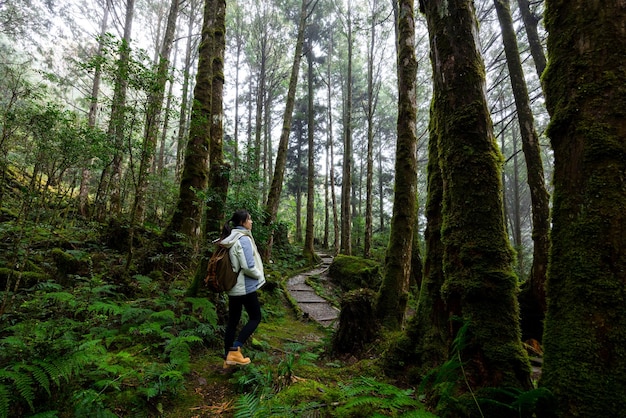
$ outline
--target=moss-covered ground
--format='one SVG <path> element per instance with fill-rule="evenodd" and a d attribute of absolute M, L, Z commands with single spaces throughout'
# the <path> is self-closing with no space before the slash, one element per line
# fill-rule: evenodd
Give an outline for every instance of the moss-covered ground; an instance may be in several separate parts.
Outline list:
<path fill-rule="evenodd" d="M 235 417 L 239 416 L 262 417 L 346 417 L 385 416 L 411 416 L 430 417 L 434 416 L 424 411 L 413 388 L 403 387 L 387 378 L 379 365 L 378 359 L 385 345 L 380 341 L 360 353 L 338 357 L 329 352 L 333 331 L 310 320 L 299 318 L 287 298 L 282 297 L 264 304 L 264 319 L 243 351 L 252 361 L 249 366 L 224 369 L 220 347 L 205 348 L 193 354 L 192 369 L 177 397 L 164 407 L 163 417 Z"/>

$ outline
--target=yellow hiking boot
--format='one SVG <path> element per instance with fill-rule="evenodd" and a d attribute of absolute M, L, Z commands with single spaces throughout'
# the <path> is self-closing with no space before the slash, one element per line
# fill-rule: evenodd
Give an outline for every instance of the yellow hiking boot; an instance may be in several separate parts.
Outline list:
<path fill-rule="evenodd" d="M 240 347 L 238 347 L 235 349 L 231 348 L 228 353 L 225 361 L 224 362 L 224 368 L 235 365 L 240 366 L 248 365 L 252 361 L 247 357 L 243 357 Z"/>

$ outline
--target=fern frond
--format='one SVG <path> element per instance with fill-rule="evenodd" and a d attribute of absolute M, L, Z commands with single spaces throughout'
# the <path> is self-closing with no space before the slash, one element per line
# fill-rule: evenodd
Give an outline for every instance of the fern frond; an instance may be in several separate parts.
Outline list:
<path fill-rule="evenodd" d="M 25 351 L 29 348 L 23 339 L 17 336 L 11 336 L 4 337 L 0 342 L 0 348 L 1 346 L 6 354 L 9 350 Z"/>
<path fill-rule="evenodd" d="M 63 287 L 59 284 L 55 282 L 51 281 L 43 281 L 38 283 L 33 287 L 37 290 L 48 292 L 61 290 Z"/>
<path fill-rule="evenodd" d="M 211 326 L 216 327 L 218 318 L 216 308 L 214 304 L 206 298 L 196 298 L 186 297 L 185 302 L 191 303 L 192 307 L 192 312 L 196 312 L 200 310 L 203 320 L 207 321 Z"/>
<path fill-rule="evenodd" d="M 253 394 L 249 393 L 243 395 L 238 398 L 235 404 L 235 418 L 254 418 L 258 416 L 260 402 L 258 398 Z"/>
<path fill-rule="evenodd" d="M 129 306 L 125 306 L 121 314 L 121 321 L 123 324 L 133 320 L 136 322 L 143 322 L 148 316 L 154 312 L 150 309 L 133 307 Z"/>
<path fill-rule="evenodd" d="M 89 306 L 88 311 L 98 313 L 109 315 L 121 315 L 124 309 L 119 305 L 113 303 L 98 301 L 96 301 Z"/>
<path fill-rule="evenodd" d="M 0 384 L 0 417 L 4 418 L 8 417 L 9 406 L 10 402 L 9 397 L 9 389 L 4 385 Z"/>
<path fill-rule="evenodd" d="M 52 292 L 48 293 L 45 293 L 43 297 L 45 301 L 46 300 L 52 300 L 57 303 L 61 302 L 62 303 L 66 303 L 75 299 L 75 297 L 73 294 L 66 292 Z"/>
<path fill-rule="evenodd" d="M 34 393 L 33 385 L 33 381 L 29 374 L 13 371 L 11 377 L 13 381 L 15 388 L 20 395 L 28 404 L 31 410 L 34 411 L 34 407 L 33 402 L 35 398 Z"/>
<path fill-rule="evenodd" d="M 51 396 L 50 387 L 50 381 L 47 374 L 44 369 L 36 365 L 32 364 L 22 364 L 19 368 L 27 371 L 31 373 L 35 381 L 47 392 L 49 396 Z"/>
<path fill-rule="evenodd" d="M 176 315 L 173 311 L 169 310 L 164 310 L 162 311 L 154 312 L 150 315 L 150 319 L 157 320 L 162 320 L 163 322 L 174 323 L 176 319 Z"/>

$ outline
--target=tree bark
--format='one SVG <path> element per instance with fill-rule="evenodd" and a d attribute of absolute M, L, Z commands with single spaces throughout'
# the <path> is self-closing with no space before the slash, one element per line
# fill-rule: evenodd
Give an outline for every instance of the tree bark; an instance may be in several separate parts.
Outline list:
<path fill-rule="evenodd" d="M 443 256 L 444 250 L 441 238 L 443 195 L 443 181 L 441 173 L 438 147 L 439 143 L 439 125 L 436 117 L 441 117 L 437 104 L 443 97 L 440 91 L 436 90 L 433 93 L 429 133 L 427 178 L 428 176 L 428 194 L 425 211 L 427 222 L 425 237 L 426 250 L 423 271 L 423 279 L 420 289 L 417 312 L 409 322 L 406 329 L 406 335 L 408 339 L 408 346 L 401 346 L 399 353 L 402 357 L 403 362 L 417 368 L 417 376 L 424 376 L 430 371 L 442 365 L 447 360 L 452 337 L 449 331 L 449 317 L 441 291 L 445 278 L 443 268 Z"/>
<path fill-rule="evenodd" d="M 205 240 L 211 240 L 219 237 L 224 219 L 230 172 L 230 165 L 224 161 L 223 146 L 223 103 L 224 67 L 226 20 L 226 0 L 211 0 L 214 11 L 213 40 L 213 48 L 211 60 L 211 105 L 209 171 L 209 179 L 207 193 L 205 227 Z"/>
<path fill-rule="evenodd" d="M 375 107 L 374 88 L 374 49 L 376 38 L 376 12 L 378 3 L 377 0 L 373 0 L 368 52 L 367 83 L 367 104 L 366 108 L 367 122 L 367 142 L 366 173 L 366 195 L 364 253 L 364 258 L 371 258 L 371 253 L 373 230 L 373 138 L 374 122 L 373 120 Z"/>
<path fill-rule="evenodd" d="M 540 19 L 530 10 L 530 4 L 529 0 L 517 0 L 517 1 L 522 17 L 530 48 L 531 54 L 533 58 L 538 76 L 541 77 L 546 67 L 546 59 L 543 46 L 538 33 L 538 23 Z"/>
<path fill-rule="evenodd" d="M 126 4 L 126 10 L 124 32 L 120 52 L 111 108 L 111 114 L 107 134 L 113 141 L 115 151 L 110 168 L 103 171 L 101 178 L 100 190 L 98 194 L 97 203 L 98 218 L 105 218 L 107 213 L 114 216 L 121 213 L 121 173 L 122 167 L 124 134 L 125 129 L 126 99 L 128 84 L 128 77 L 130 54 L 130 44 L 134 11 L 134 0 L 128 0 Z M 110 211 L 106 209 L 108 196 L 110 201 Z"/>
<path fill-rule="evenodd" d="M 307 190 L 306 218 L 305 237 L 303 253 L 304 257 L 312 262 L 317 259 L 314 246 L 314 221 L 315 175 L 315 150 L 314 135 L 315 123 L 314 94 L 315 92 L 313 84 L 314 82 L 313 65 L 314 56 L 313 55 L 312 43 L 310 41 L 307 49 L 308 89 L 308 103 L 307 108 L 308 118 L 307 123 L 308 151 Z"/>
<path fill-rule="evenodd" d="M 168 76 L 171 50 L 173 46 L 180 0 L 172 0 L 171 3 L 163 41 L 158 60 L 156 79 L 150 89 L 148 99 L 140 165 L 133 209 L 133 222 L 143 222 L 145 210 L 145 196 L 148 186 L 148 177 L 151 171 L 155 155 L 159 129 L 161 125 L 161 117 L 166 85 Z"/>
<path fill-rule="evenodd" d="M 343 125 L 344 123 L 344 147 L 341 198 L 341 228 L 340 253 L 346 255 L 352 255 L 352 244 L 351 231 L 352 225 L 351 202 L 352 174 L 352 167 L 353 163 L 352 156 L 353 151 L 352 148 L 351 116 L 352 110 L 352 62 L 353 46 L 352 25 L 351 8 L 353 3 L 349 0 L 347 7 L 347 32 L 348 54 L 348 62 L 345 92 Z"/>
<path fill-rule="evenodd" d="M 212 0 L 205 0 L 202 30 L 199 52 L 198 67 L 192 105 L 189 135 L 184 157 L 184 162 L 177 205 L 170 222 L 164 233 L 165 239 L 176 239 L 177 233 L 185 236 L 191 245 L 197 245 L 201 230 L 201 222 L 203 203 L 197 193 L 206 189 L 208 181 L 208 167 L 210 138 L 212 75 L 211 67 L 213 36 L 214 13 Z"/>
<path fill-rule="evenodd" d="M 183 73 L 183 79 L 181 95 L 180 115 L 178 123 L 177 149 L 176 156 L 176 179 L 180 181 L 182 173 L 183 163 L 185 156 L 185 149 L 187 144 L 188 132 L 188 117 L 189 95 L 189 87 L 191 76 L 192 59 L 194 47 L 193 41 L 192 43 L 195 17 L 200 4 L 200 0 L 192 0 L 189 4 L 189 15 L 187 37 Z"/>
<path fill-rule="evenodd" d="M 265 211 L 265 217 L 264 224 L 267 226 L 271 225 L 276 219 L 280 197 L 282 190 L 288 147 L 289 137 L 295 102 L 295 97 L 299 70 L 302 54 L 305 28 L 307 17 L 307 0 L 302 0 L 294 58 L 291 73 L 287 98 L 283 120 L 283 124 L 275 162 L 274 173 L 268 195 Z M 268 252 L 265 256 L 268 256 L 272 246 L 268 245 Z"/>
<path fill-rule="evenodd" d="M 554 151 L 554 177 L 553 222 L 547 288 L 548 309 L 546 314 L 544 338 L 544 364 L 540 385 L 550 389 L 557 399 L 559 417 L 622 416 L 626 408 L 626 307 L 624 300 L 626 277 L 626 120 L 623 113 L 626 106 L 626 74 L 624 70 L 626 9 L 623 2 L 593 2 L 578 0 L 562 1 L 546 0 L 545 24 L 549 34 L 547 46 L 549 63 L 544 74 L 546 105 L 552 118 L 547 131 Z"/>
<path fill-rule="evenodd" d="M 398 137 L 396 151 L 394 202 L 390 236 L 385 259 L 385 271 L 377 303 L 377 315 L 385 326 L 392 329 L 399 329 L 403 323 L 408 295 L 414 230 L 417 204 L 417 138 L 416 129 L 417 107 L 417 87 L 416 83 L 417 63 L 415 52 L 414 0 L 399 0 L 397 61 L 398 65 L 398 105 L 397 128 Z"/>
<path fill-rule="evenodd" d="M 452 337 L 457 340 L 455 356 L 463 363 L 463 373 L 473 391 L 479 391 L 483 388 L 507 386 L 528 390 L 531 386 L 529 362 L 520 340 L 519 309 L 516 297 L 517 281 L 512 269 L 512 252 L 506 233 L 503 210 L 500 170 L 502 159 L 496 144 L 485 94 L 485 70 L 475 36 L 479 32 L 472 0 L 454 0 L 446 2 L 430 1 L 422 3 L 426 16 L 429 33 L 435 90 L 439 96 L 435 98 L 439 139 L 438 149 L 443 185 L 443 200 L 441 236 L 444 250 L 442 266 L 446 276 L 441 291 L 448 315 Z M 467 392 L 467 385 L 457 387 L 460 392 Z"/>
<path fill-rule="evenodd" d="M 509 7 L 509 0 L 493 0 L 502 31 L 502 35 L 509 73 L 517 111 L 518 120 L 522 141 L 522 149 L 524 154 L 527 170 L 527 180 L 531 195 L 532 213 L 533 263 L 529 280 L 532 294 L 541 308 L 545 311 L 546 306 L 545 293 L 545 285 L 548 262 L 550 219 L 549 195 L 546 189 L 539 140 L 535 127 L 526 83 L 517 44 L 515 31 Z"/>
<path fill-rule="evenodd" d="M 100 87 L 102 75 L 101 65 L 95 67 L 91 93 L 88 117 L 88 126 L 93 129 L 96 125 Z M 80 186 L 79 191 L 79 213 L 84 217 L 88 217 L 88 206 L 89 184 L 91 177 L 91 171 L 89 166 L 82 169 Z M 103 49 L 102 39 L 105 35 L 108 24 L 108 18 L 109 12 L 108 1 L 105 1 L 104 8 L 104 13 L 101 24 L 100 31 L 100 39 L 98 45 L 97 57 L 101 57 Z"/>

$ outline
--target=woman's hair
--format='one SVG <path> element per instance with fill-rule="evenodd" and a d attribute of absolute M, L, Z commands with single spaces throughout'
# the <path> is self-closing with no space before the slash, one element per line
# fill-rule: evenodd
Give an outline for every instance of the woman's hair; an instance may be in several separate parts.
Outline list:
<path fill-rule="evenodd" d="M 232 216 L 224 225 L 221 238 L 223 239 L 227 237 L 230 233 L 233 227 L 239 226 L 243 224 L 250 216 L 249 212 L 245 209 L 241 209 L 234 212 Z M 230 225 L 232 222 L 232 226 Z"/>

